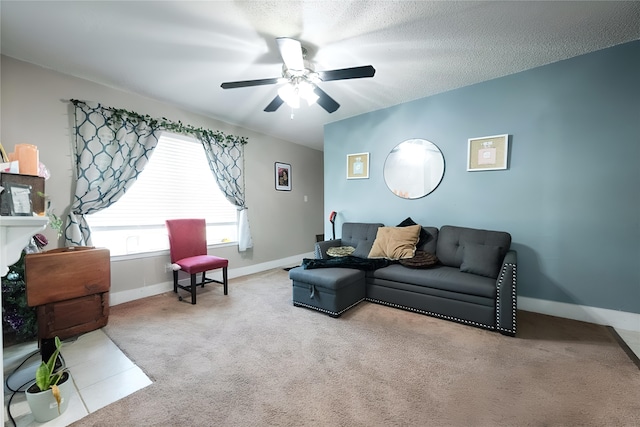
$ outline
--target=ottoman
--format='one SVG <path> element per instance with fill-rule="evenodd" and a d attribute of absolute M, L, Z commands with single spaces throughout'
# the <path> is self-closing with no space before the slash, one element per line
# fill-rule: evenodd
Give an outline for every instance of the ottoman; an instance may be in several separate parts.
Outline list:
<path fill-rule="evenodd" d="M 293 283 L 293 305 L 311 308 L 326 313 L 333 317 L 338 317 L 344 312 L 365 299 L 365 272 L 360 270 L 344 268 L 333 268 L 305 269 L 301 266 L 289 270 L 289 276 Z"/>

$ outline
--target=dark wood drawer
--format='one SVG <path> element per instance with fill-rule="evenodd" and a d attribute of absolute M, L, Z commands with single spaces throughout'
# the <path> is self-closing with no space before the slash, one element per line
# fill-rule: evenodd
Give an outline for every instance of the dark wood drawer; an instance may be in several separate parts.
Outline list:
<path fill-rule="evenodd" d="M 61 339 L 66 339 L 74 336 L 80 334 L 98 329 L 106 325 L 108 321 L 109 309 L 109 292 L 101 293 L 37 306 L 38 333 L 38 338 L 43 339 L 49 339 L 57 336 Z"/>
<path fill-rule="evenodd" d="M 56 249 L 40 253 L 25 255 L 25 278 L 28 306 L 36 306 L 106 292 L 110 290 L 110 255 L 108 249 L 103 249 L 84 247 L 72 247 Z"/>

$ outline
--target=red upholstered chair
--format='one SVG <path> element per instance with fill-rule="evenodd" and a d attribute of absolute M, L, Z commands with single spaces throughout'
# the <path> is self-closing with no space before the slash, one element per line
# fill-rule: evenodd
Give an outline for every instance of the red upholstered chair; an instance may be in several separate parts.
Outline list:
<path fill-rule="evenodd" d="M 178 288 L 190 291 L 191 295 L 191 304 L 196 304 L 196 287 L 200 284 L 203 288 L 206 283 L 213 282 L 223 284 L 224 288 L 224 294 L 228 295 L 228 281 L 227 277 L 228 259 L 207 255 L 206 234 L 206 224 L 204 219 L 174 219 L 166 221 L 170 246 L 171 263 L 178 265 L 181 269 L 173 269 L 174 292 L 178 294 Z M 206 271 L 222 268 L 223 281 L 206 278 Z M 178 274 L 180 270 L 190 275 L 190 285 L 181 285 L 178 281 Z M 202 282 L 197 282 L 196 275 L 202 272 Z M 181 295 L 178 300 L 182 300 Z"/>

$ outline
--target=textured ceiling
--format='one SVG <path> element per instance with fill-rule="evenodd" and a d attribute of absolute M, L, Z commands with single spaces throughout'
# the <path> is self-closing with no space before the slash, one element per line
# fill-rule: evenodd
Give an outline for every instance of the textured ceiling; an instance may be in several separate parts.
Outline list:
<path fill-rule="evenodd" d="M 608 1 L 533 2 L 455 1 L 142 1 L 43 1 L 0 1 L 2 54 L 78 77 L 164 101 L 210 117 L 322 150 L 323 124 L 517 72 L 626 42 L 640 39 L 640 2 Z M 277 85 L 221 90 L 221 82 L 279 77 L 282 64 L 275 37 L 291 37 L 302 41 L 317 71 L 372 64 L 377 70 L 374 78 L 320 83 L 320 87 L 342 105 L 331 115 L 318 106 L 305 106 L 293 112 L 285 105 L 272 114 L 262 111 L 276 94 Z"/>

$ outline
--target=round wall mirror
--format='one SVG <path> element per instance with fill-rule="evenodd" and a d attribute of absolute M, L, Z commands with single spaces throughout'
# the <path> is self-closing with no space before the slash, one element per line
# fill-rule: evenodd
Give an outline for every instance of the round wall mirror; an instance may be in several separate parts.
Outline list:
<path fill-rule="evenodd" d="M 423 197 L 434 191 L 440 183 L 444 175 L 445 164 L 443 155 L 439 148 L 431 142 L 423 139 L 411 139 L 402 142 L 392 149 L 386 158 L 383 171 L 385 183 L 392 192 L 398 196 L 407 199 L 415 199 Z"/>

